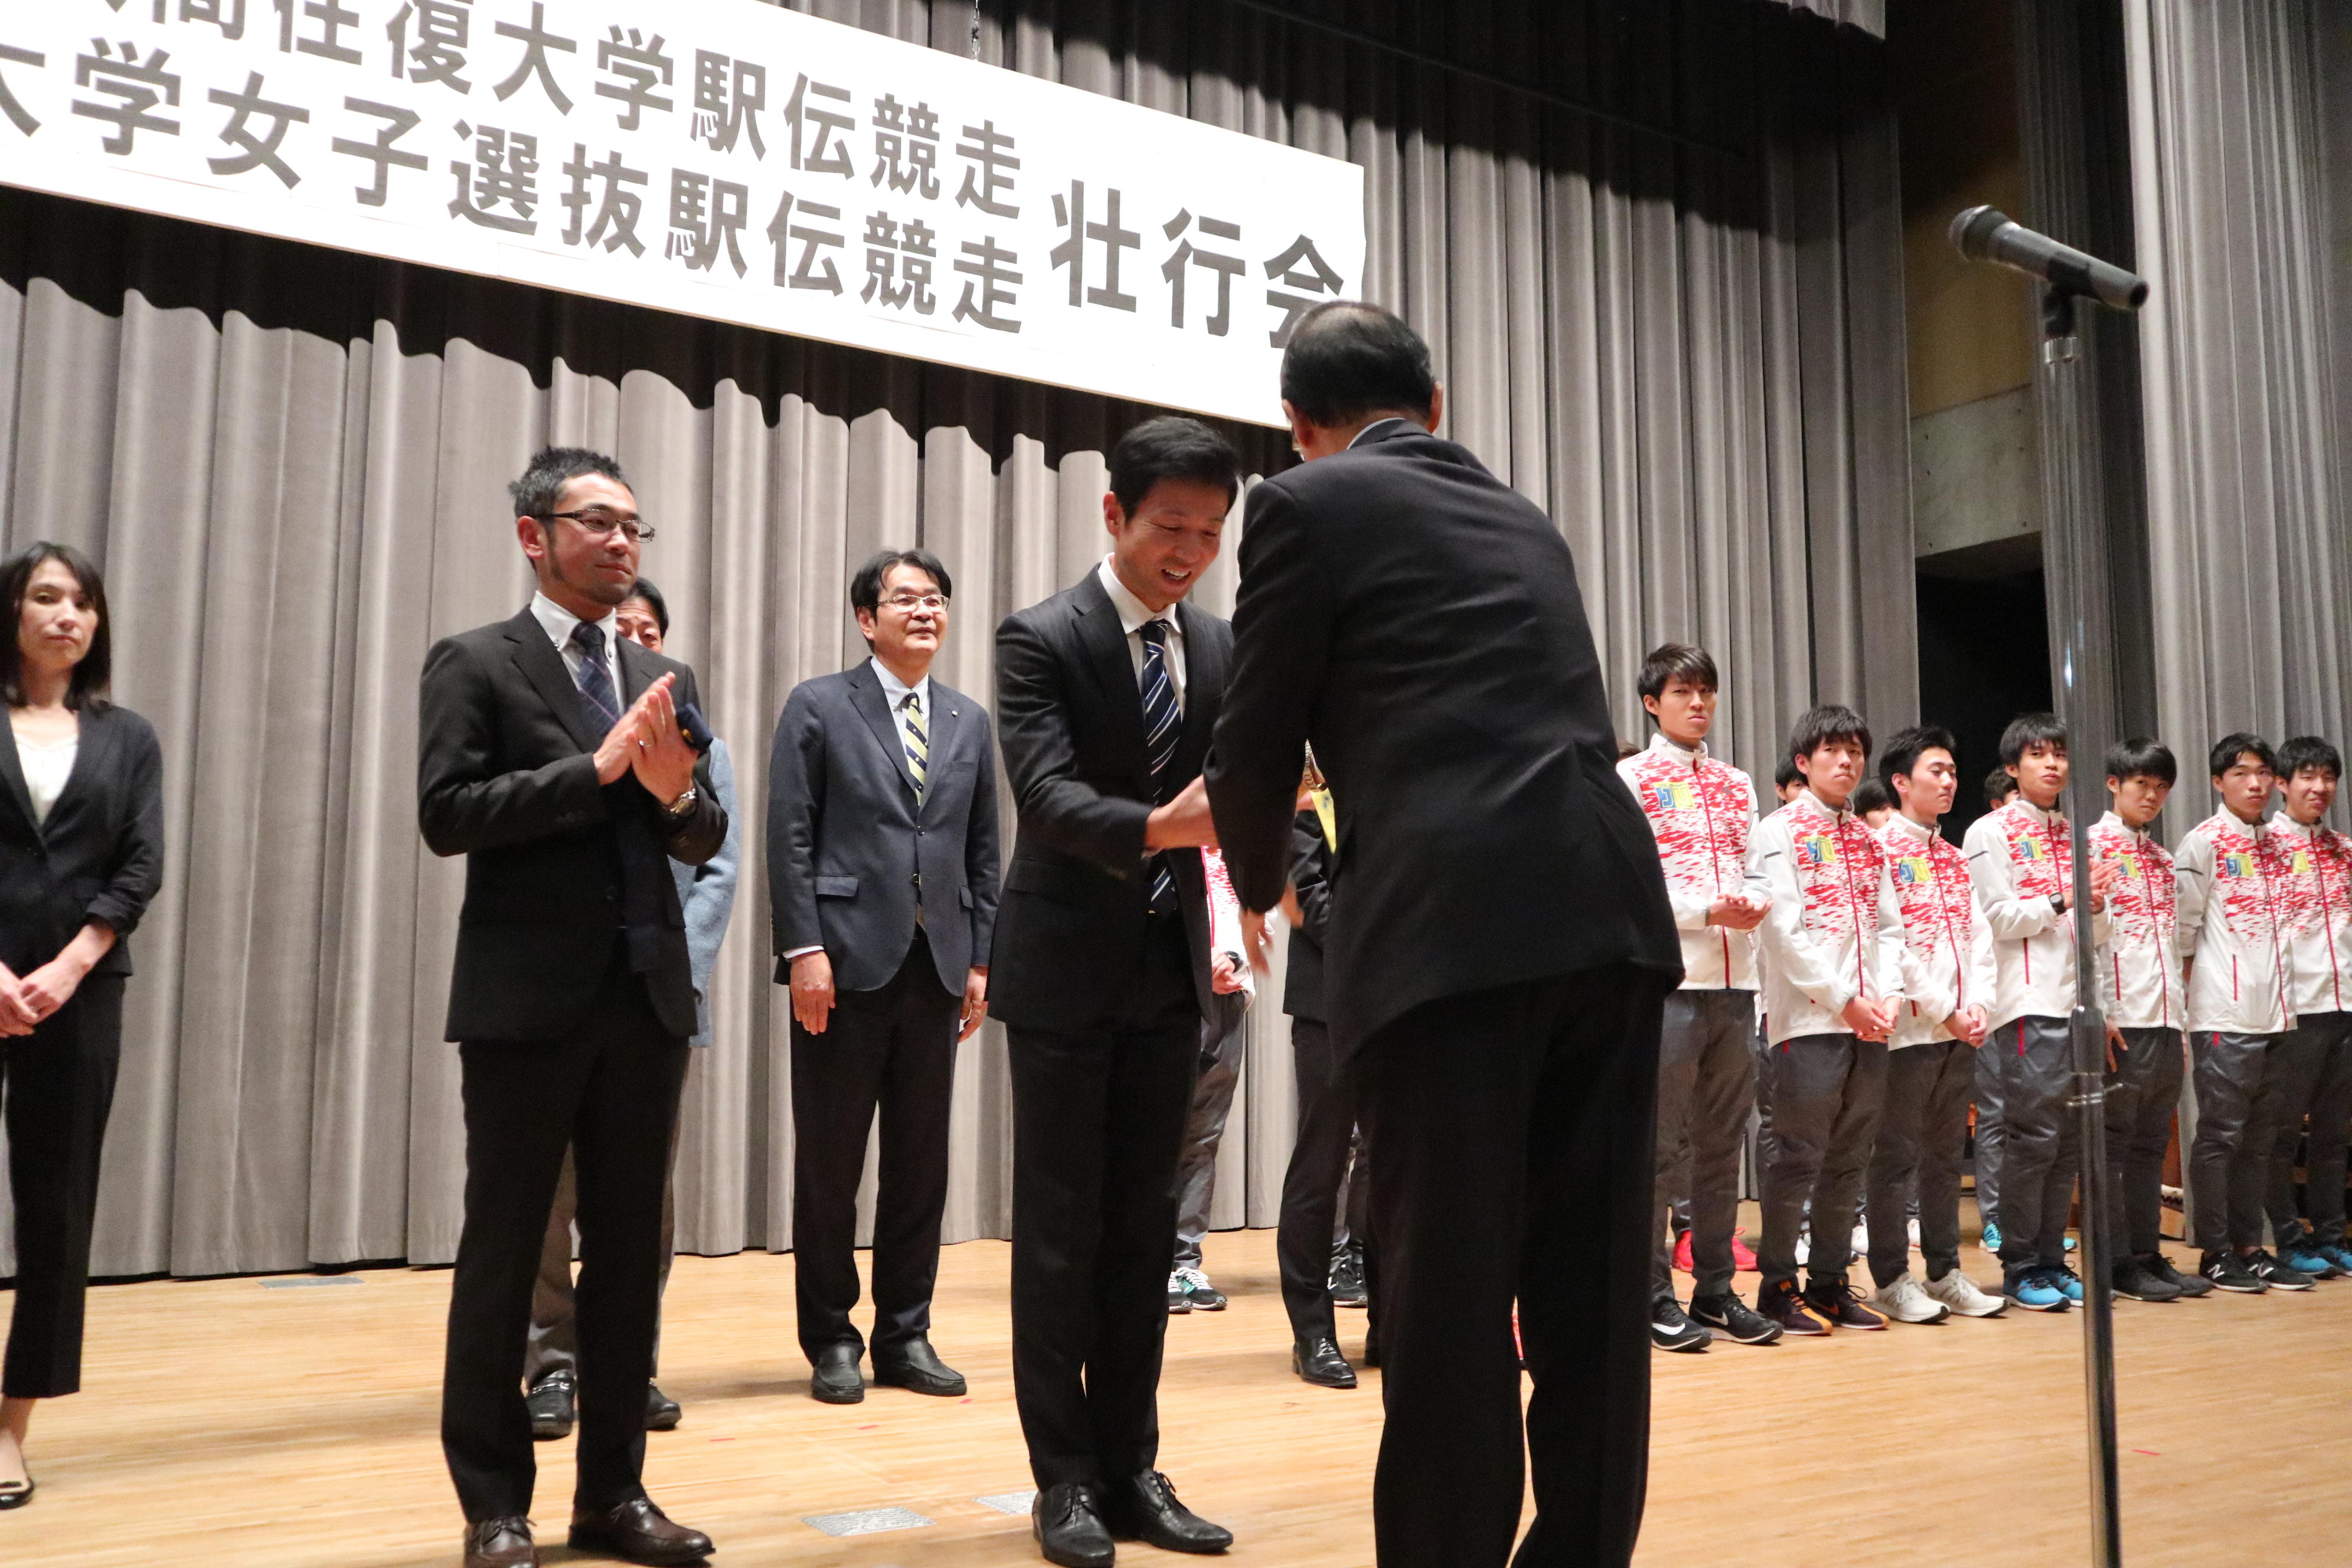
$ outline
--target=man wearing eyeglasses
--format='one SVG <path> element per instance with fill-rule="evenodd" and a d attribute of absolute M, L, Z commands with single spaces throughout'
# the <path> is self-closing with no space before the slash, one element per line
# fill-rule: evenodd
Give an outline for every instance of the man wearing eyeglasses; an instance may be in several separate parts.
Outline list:
<path fill-rule="evenodd" d="M 793 1237 L 800 1344 L 813 1364 L 812 1396 L 830 1405 L 862 1401 L 865 1342 L 851 1317 L 859 1298 L 855 1211 L 870 1129 L 880 1112 L 879 1185 L 872 1249 L 873 1381 L 933 1396 L 961 1397 L 966 1380 L 940 1360 L 928 1339 L 948 1180 L 950 1115 L 957 1046 L 980 1027 L 986 1011 L 989 954 L 999 892 L 998 823 L 991 716 L 980 702 L 930 678 L 948 626 L 951 584 L 946 567 L 927 550 L 880 552 L 852 578 L 849 599 L 870 656 L 847 670 L 803 681 L 788 697 L 776 730 L 771 761 L 767 850 L 778 983 L 789 985 L 793 1015 L 791 1082 L 794 1138 Z"/>
<path fill-rule="evenodd" d="M 575 448 L 548 448 L 512 486 L 517 538 L 539 584 L 532 602 L 515 617 L 436 642 L 424 665 L 420 713 L 419 820 L 429 848 L 467 859 L 446 1034 L 460 1046 L 467 1152 L 465 1217 L 452 1289 L 441 1415 L 444 1451 L 467 1521 L 465 1568 L 522 1568 L 536 1562 L 530 1519 L 536 1466 L 520 1373 L 540 1247 L 566 1147 L 574 1149 L 583 1254 L 577 1300 L 581 1420 L 570 1544 L 642 1563 L 691 1563 L 712 1552 L 708 1536 L 671 1522 L 646 1494 L 641 1477 L 660 1274 L 659 1243 L 670 1134 L 698 1017 L 690 957 L 670 860 L 697 866 L 720 849 L 728 825 L 704 757 L 694 671 L 618 636 L 616 612 L 636 583 L 644 526 L 624 472 L 611 457 Z"/>

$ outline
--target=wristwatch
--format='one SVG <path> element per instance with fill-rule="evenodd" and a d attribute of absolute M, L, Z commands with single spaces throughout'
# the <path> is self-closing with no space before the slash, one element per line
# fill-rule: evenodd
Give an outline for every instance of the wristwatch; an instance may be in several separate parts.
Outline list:
<path fill-rule="evenodd" d="M 682 818 L 692 811 L 699 795 L 697 787 L 690 784 L 683 794 L 662 808 L 666 816 L 674 820 Z"/>

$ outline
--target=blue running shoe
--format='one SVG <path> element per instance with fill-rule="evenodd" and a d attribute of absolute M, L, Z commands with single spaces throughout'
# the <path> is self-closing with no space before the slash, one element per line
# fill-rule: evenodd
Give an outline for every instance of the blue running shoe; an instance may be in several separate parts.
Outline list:
<path fill-rule="evenodd" d="M 2001 1234 L 1996 1221 L 1989 1220 L 1983 1224 L 1980 1245 L 1983 1250 L 1990 1254 L 1998 1255 L 2001 1245 Z"/>
<path fill-rule="evenodd" d="M 2002 1293 L 2005 1299 L 2023 1309 L 2038 1311 L 2063 1311 L 2069 1307 L 2069 1297 L 2046 1269 L 2036 1269 L 2005 1281 Z"/>
<path fill-rule="evenodd" d="M 2080 1277 L 2071 1268 L 2061 1266 L 2044 1271 L 2052 1282 L 2061 1288 L 2070 1302 L 2078 1304 L 2084 1300 L 2084 1285 Z"/>
<path fill-rule="evenodd" d="M 2322 1279 L 2336 1278 L 2346 1272 L 2334 1260 L 2309 1242 L 2293 1244 L 2282 1249 L 2280 1261 L 2289 1268 Z"/>
<path fill-rule="evenodd" d="M 2339 1275 L 2352 1275 L 2352 1250 L 2339 1245 L 2321 1245 L 2316 1249 L 2319 1254 L 2326 1258 L 2337 1270 Z"/>
<path fill-rule="evenodd" d="M 2063 1250 L 2069 1253 L 2076 1251 L 2079 1244 L 2076 1238 L 2072 1237 L 2068 1237 L 2063 1239 Z"/>

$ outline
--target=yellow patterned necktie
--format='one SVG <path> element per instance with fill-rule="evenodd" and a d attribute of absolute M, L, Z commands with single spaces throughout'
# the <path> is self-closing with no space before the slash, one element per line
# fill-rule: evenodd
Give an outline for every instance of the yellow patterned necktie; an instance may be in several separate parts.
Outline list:
<path fill-rule="evenodd" d="M 909 691 L 902 700 L 901 706 L 905 715 L 904 736 L 905 747 L 911 774 L 917 789 L 919 801 L 923 797 L 927 785 L 928 741 L 923 723 L 920 698 L 918 692 Z"/>

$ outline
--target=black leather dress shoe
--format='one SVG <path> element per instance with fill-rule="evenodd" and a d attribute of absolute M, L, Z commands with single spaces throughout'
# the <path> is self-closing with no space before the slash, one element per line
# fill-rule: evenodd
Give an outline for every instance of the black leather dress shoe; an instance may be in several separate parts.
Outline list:
<path fill-rule="evenodd" d="M 27 1468 L 22 1484 L 9 1483 L 0 1484 L 0 1512 L 23 1508 L 31 1501 L 37 1489 L 37 1484 Z"/>
<path fill-rule="evenodd" d="M 534 1439 L 553 1440 L 569 1436 L 574 1427 L 576 1409 L 576 1383 L 574 1373 L 566 1368 L 547 1372 L 530 1387 L 526 1401 Z"/>
<path fill-rule="evenodd" d="M 1092 1488 L 1080 1483 L 1057 1483 L 1038 1491 L 1032 1506 L 1033 1532 L 1045 1559 L 1062 1568 L 1109 1568 L 1115 1562 L 1116 1547 L 1100 1516 L 1098 1500 Z"/>
<path fill-rule="evenodd" d="M 467 1533 L 463 1568 L 538 1568 L 530 1520 L 518 1516 L 481 1521 L 470 1525 Z"/>
<path fill-rule="evenodd" d="M 1310 1339 L 1301 1339 L 1294 1344 L 1293 1369 L 1302 1380 L 1313 1385 L 1337 1389 L 1352 1389 L 1358 1385 L 1357 1375 L 1334 1341 L 1328 1337 L 1319 1336 Z"/>
<path fill-rule="evenodd" d="M 682 1419 L 682 1408 L 678 1403 L 664 1394 L 657 1386 L 648 1384 L 646 1425 L 646 1431 L 664 1432 L 675 1429 Z"/>
<path fill-rule="evenodd" d="M 1146 1471 L 1107 1486 L 1100 1512 L 1114 1539 L 1139 1539 L 1161 1550 L 1199 1554 L 1212 1554 L 1224 1552 L 1233 1542 L 1231 1531 L 1199 1518 L 1179 1500 L 1166 1477 L 1158 1471 Z"/>
<path fill-rule="evenodd" d="M 849 1344 L 835 1344 L 821 1351 L 813 1368 L 812 1396 L 820 1402 L 835 1405 L 859 1404 L 865 1396 L 864 1384 L 859 1366 L 861 1353 L 858 1347 Z"/>
<path fill-rule="evenodd" d="M 968 1392 L 967 1379 L 941 1361 L 926 1337 L 919 1336 L 886 1352 L 877 1350 L 874 1356 L 874 1382 L 878 1385 L 900 1387 L 923 1394 L 945 1397 L 961 1397 Z"/>
<path fill-rule="evenodd" d="M 640 1497 L 600 1511 L 575 1507 L 567 1543 L 574 1549 L 604 1552 L 632 1563 L 660 1568 L 698 1563 L 715 1550 L 710 1539 L 701 1532 L 674 1523 L 648 1499 Z"/>

